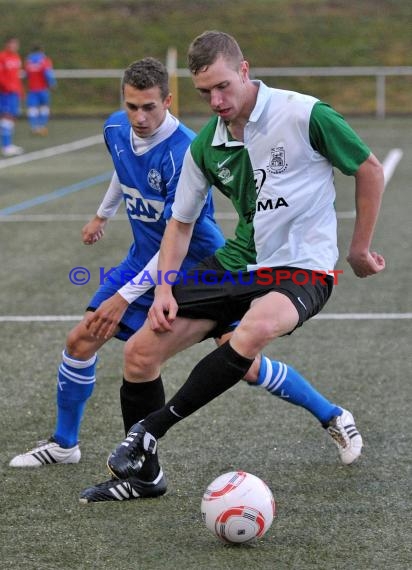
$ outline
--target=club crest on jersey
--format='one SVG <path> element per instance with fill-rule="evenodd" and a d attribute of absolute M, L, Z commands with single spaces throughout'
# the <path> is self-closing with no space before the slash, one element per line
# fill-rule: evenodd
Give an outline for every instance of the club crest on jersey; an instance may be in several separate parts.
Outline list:
<path fill-rule="evenodd" d="M 274 174 L 278 174 L 283 172 L 287 169 L 288 165 L 286 161 L 285 149 L 284 146 L 278 146 L 271 149 L 271 155 L 269 163 L 267 166 L 268 171 Z"/>
<path fill-rule="evenodd" d="M 217 175 L 223 184 L 227 184 L 231 182 L 233 180 L 233 176 L 230 171 L 227 167 L 223 167 L 218 170 Z"/>
<path fill-rule="evenodd" d="M 161 191 L 161 183 L 162 181 L 160 173 L 156 170 L 155 169 L 151 169 L 148 174 L 147 179 L 150 186 L 150 187 L 159 192 Z"/>

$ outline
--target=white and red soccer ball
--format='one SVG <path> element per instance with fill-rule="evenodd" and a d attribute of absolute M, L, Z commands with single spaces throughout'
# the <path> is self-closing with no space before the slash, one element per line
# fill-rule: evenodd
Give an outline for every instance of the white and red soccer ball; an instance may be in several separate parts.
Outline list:
<path fill-rule="evenodd" d="M 275 502 L 271 490 L 259 477 L 243 471 L 233 471 L 221 475 L 209 484 L 202 498 L 201 507 L 202 518 L 207 528 L 225 543 L 245 543 L 254 539 L 260 538 L 269 530 L 275 515 Z"/>

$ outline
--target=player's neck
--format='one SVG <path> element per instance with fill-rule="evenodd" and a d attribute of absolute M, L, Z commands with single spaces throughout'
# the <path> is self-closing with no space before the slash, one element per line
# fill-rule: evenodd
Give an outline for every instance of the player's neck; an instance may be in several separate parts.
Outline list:
<path fill-rule="evenodd" d="M 248 122 L 251 114 L 255 106 L 257 97 L 258 90 L 258 86 L 253 83 L 254 82 L 249 81 L 247 85 L 247 95 L 244 102 L 242 109 L 238 116 L 234 119 L 229 121 L 226 125 L 232 137 L 240 142 L 244 142 L 244 130 L 245 126 Z"/>

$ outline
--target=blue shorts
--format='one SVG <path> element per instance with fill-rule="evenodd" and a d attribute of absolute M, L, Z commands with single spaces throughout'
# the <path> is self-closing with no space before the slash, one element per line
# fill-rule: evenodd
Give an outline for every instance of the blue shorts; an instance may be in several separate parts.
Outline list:
<path fill-rule="evenodd" d="M 27 95 L 26 103 L 27 107 L 32 107 L 49 106 L 50 100 L 50 94 L 49 90 L 45 89 L 40 91 L 29 91 Z"/>
<path fill-rule="evenodd" d="M 120 329 L 115 337 L 124 341 L 128 340 L 135 332 L 141 328 L 147 317 L 147 313 L 153 301 L 153 288 L 150 292 L 145 294 L 129 305 L 119 325 Z M 90 301 L 86 310 L 96 310 L 102 303 L 113 295 L 137 273 L 132 269 L 126 258 L 106 279 L 100 286 Z"/>
<path fill-rule="evenodd" d="M 0 93 L 0 113 L 13 116 L 13 117 L 17 117 L 20 113 L 20 97 L 18 93 Z"/>

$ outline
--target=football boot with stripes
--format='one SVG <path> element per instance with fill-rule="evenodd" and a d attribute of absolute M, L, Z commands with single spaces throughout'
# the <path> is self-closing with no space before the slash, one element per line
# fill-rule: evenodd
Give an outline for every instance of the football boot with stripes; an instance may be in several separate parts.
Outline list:
<path fill-rule="evenodd" d="M 363 444 L 362 438 L 358 430 L 357 430 L 353 416 L 349 411 L 344 409 L 342 414 L 331 419 L 326 427 L 327 431 L 334 441 L 338 448 L 338 450 L 342 463 L 348 465 L 352 463 L 360 456 Z"/>
<path fill-rule="evenodd" d="M 70 448 L 62 448 L 52 437 L 48 440 L 38 442 L 37 446 L 30 450 L 22 454 L 16 456 L 10 461 L 9 466 L 12 467 L 21 467 L 25 468 L 38 467 L 47 465 L 76 463 L 80 462 L 81 454 L 78 444 Z"/>
<path fill-rule="evenodd" d="M 157 440 L 148 432 L 140 422 L 132 426 L 126 437 L 115 449 L 108 457 L 107 464 L 109 470 L 113 476 L 119 479 L 125 479 L 135 476 L 142 468 L 146 458 L 155 455 L 157 450 Z"/>
<path fill-rule="evenodd" d="M 152 482 L 142 480 L 136 476 L 130 477 L 126 479 L 120 479 L 114 478 L 83 490 L 80 495 L 80 502 L 85 504 L 93 502 L 112 501 L 120 501 L 131 500 L 141 498 L 151 498 L 161 496 L 166 492 L 167 488 L 166 480 L 161 468 L 158 475 Z"/>

